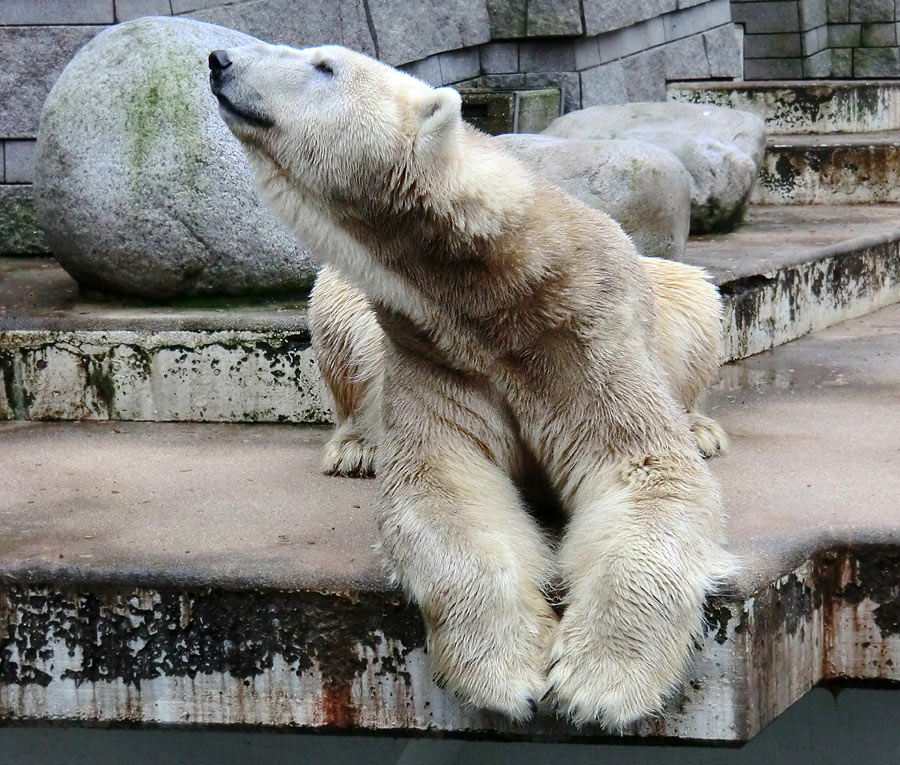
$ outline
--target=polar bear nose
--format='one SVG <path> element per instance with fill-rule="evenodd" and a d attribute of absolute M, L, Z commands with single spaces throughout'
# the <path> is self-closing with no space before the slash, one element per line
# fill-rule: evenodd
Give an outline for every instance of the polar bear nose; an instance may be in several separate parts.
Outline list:
<path fill-rule="evenodd" d="M 209 68 L 213 71 L 221 71 L 231 66 L 232 62 L 224 50 L 213 50 L 209 56 Z"/>

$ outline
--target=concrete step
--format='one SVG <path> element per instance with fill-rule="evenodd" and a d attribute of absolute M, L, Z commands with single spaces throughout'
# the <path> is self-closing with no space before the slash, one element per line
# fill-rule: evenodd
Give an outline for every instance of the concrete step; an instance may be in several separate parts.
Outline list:
<path fill-rule="evenodd" d="M 317 427 L 165 423 L 46 423 L 0 422 L 0 658 L 0 720 L 194 726 L 214 725 L 589 741 L 610 734 L 595 727 L 573 728 L 547 712 L 525 726 L 465 708 L 430 682 L 420 617 L 388 583 L 373 551 L 372 482 L 321 477 L 314 467 L 326 431 Z M 729 512 L 729 544 L 745 563 L 729 594 L 707 603 L 708 627 L 687 682 L 662 716 L 631 727 L 625 735 L 735 743 L 749 739 L 815 684 L 828 679 L 900 681 L 900 634 L 896 606 L 900 584 L 900 409 L 900 306 L 893 306 L 728 366 L 707 407 L 732 435 L 732 452 L 709 463 L 723 485 Z"/>
<path fill-rule="evenodd" d="M 118 420 L 240 422 L 328 422 L 332 412 L 309 345 L 305 303 L 177 307 L 145 306 L 88 299 L 79 294 L 73 281 L 51 261 L 13 259 L 0 262 L 0 419 L 47 420 Z M 690 241 L 684 260 L 707 268 L 722 291 L 726 307 L 726 358 L 738 360 L 853 316 L 859 316 L 900 299 L 900 228 L 894 207 L 775 207 L 751 207 L 745 225 L 733 234 L 696 237 Z"/>
<path fill-rule="evenodd" d="M 668 99 L 725 106 L 756 113 L 766 121 L 767 131 L 772 135 L 813 133 L 818 134 L 884 131 L 900 129 L 900 80 L 822 80 L 818 81 L 756 81 L 728 82 L 720 81 L 671 83 L 668 87 Z"/>
<path fill-rule="evenodd" d="M 769 136 L 767 148 L 751 198 L 752 203 L 760 204 L 863 204 L 900 202 L 900 130 L 880 132 L 819 135 Z"/>

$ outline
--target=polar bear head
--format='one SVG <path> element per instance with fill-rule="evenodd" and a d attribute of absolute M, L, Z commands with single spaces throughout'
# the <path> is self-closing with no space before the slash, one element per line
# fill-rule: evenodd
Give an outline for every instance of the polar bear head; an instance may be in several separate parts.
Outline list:
<path fill-rule="evenodd" d="M 462 122 L 460 95 L 450 87 L 435 88 L 371 58 L 334 45 L 300 50 L 261 43 L 210 53 L 210 85 L 219 102 L 221 115 L 246 150 L 261 196 L 321 261 L 337 266 L 373 299 L 398 306 L 406 291 L 394 279 L 398 271 L 408 271 L 415 260 L 424 271 L 451 252 L 457 258 L 471 257 L 473 249 L 515 227 L 522 215 L 523 199 L 531 198 L 531 175 L 489 137 Z"/>
<path fill-rule="evenodd" d="M 456 143 L 454 134 L 461 126 L 461 96 L 451 88 L 433 88 L 414 78 L 363 55 L 338 46 L 298 49 L 261 43 L 213 52 L 210 56 L 210 82 L 224 120 L 246 148 L 256 170 L 287 173 L 294 183 L 318 195 L 347 199 L 380 186 L 385 178 L 401 168 L 435 166 Z"/>

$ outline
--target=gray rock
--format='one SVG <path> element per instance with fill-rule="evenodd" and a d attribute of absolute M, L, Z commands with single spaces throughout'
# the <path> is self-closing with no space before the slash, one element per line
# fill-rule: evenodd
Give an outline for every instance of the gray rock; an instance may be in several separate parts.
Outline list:
<path fill-rule="evenodd" d="M 188 4 L 195 6 L 188 14 L 190 18 L 238 30 L 273 43 L 284 44 L 299 48 L 328 44 L 340 44 L 371 56 L 378 56 L 386 50 L 373 41 L 367 17 L 364 0 L 330 0 L 326 2 L 309 2 L 299 3 L 295 0 L 252 0 L 234 3 L 201 3 L 194 0 Z"/>
<path fill-rule="evenodd" d="M 487 0 L 486 5 L 489 17 L 492 39 L 581 35 L 583 31 L 580 0 Z M 477 4 L 469 3 L 470 9 Z"/>
<path fill-rule="evenodd" d="M 665 148 L 681 160 L 691 177 L 691 230 L 697 232 L 731 230 L 740 219 L 750 194 L 765 148 L 765 129 L 763 119 L 753 114 L 723 107 L 677 103 L 633 103 L 614 106 L 597 106 L 569 113 L 554 121 L 543 134 L 567 138 L 590 139 L 627 139 L 652 143 Z"/>
<path fill-rule="evenodd" d="M 608 214 L 631 236 L 639 251 L 646 255 L 677 259 L 682 256 L 688 235 L 690 212 L 690 177 L 681 162 L 668 151 L 652 144 L 626 140 L 570 140 L 541 135 L 513 134 L 496 137 L 505 148 L 543 177 L 579 200 Z"/>
<path fill-rule="evenodd" d="M 854 77 L 889 78 L 900 76 L 900 48 L 873 48 L 869 49 L 859 48 L 853 51 L 853 69 Z"/>
<path fill-rule="evenodd" d="M 35 212 L 32 185 L 0 185 L 0 256 L 18 256 L 45 255 L 49 252 Z"/>
<path fill-rule="evenodd" d="M 585 70 L 581 74 L 582 104 L 585 108 L 605 104 L 617 104 L 627 102 L 628 98 L 624 70 L 621 61 L 613 61 Z"/>
<path fill-rule="evenodd" d="M 676 0 L 629 0 L 622 2 L 609 2 L 609 0 L 583 0 L 583 10 L 585 22 L 585 34 L 591 35 L 627 27 L 644 20 L 656 17 L 664 13 L 675 11 L 677 5 Z"/>
<path fill-rule="evenodd" d="M 528 37 L 581 35 L 583 31 L 580 0 L 530 0 L 527 4 L 527 33 Z"/>
<path fill-rule="evenodd" d="M 743 32 L 740 26 L 733 24 L 727 24 L 708 31 L 702 35 L 710 71 L 710 76 L 714 78 L 721 78 L 742 79 L 744 62 L 742 51 Z M 671 73 L 667 72 L 667 76 L 676 76 Z"/>
<path fill-rule="evenodd" d="M 527 0 L 486 0 L 486 6 L 489 16 L 489 21 L 491 36 L 496 40 L 519 38 L 527 36 Z"/>
<path fill-rule="evenodd" d="M 484 45 L 480 49 L 480 60 L 481 70 L 486 74 L 514 73 L 518 71 L 518 42 L 496 42 Z"/>
<path fill-rule="evenodd" d="M 113 0 L 80 0 L 76 3 L 69 0 L 14 0 L 5 0 L 0 6 L 0 25 L 50 25 L 81 24 L 110 24 L 114 22 Z"/>
<path fill-rule="evenodd" d="M 851 22 L 876 22 L 893 21 L 895 9 L 894 4 L 889 0 L 850 0 L 849 17 Z"/>
<path fill-rule="evenodd" d="M 669 46 L 661 46 L 636 53 L 621 60 L 624 79 L 629 102 L 666 101 L 666 60 L 665 49 Z"/>
<path fill-rule="evenodd" d="M 665 45 L 662 49 L 664 74 L 664 80 L 669 81 L 700 79 L 709 79 L 711 73 L 704 35 L 696 34 Z"/>
<path fill-rule="evenodd" d="M 575 69 L 575 47 L 567 40 L 558 42 L 543 40 L 522 41 L 519 46 L 519 67 L 521 71 L 526 72 L 570 71 Z"/>
<path fill-rule="evenodd" d="M 340 44 L 376 57 L 393 66 L 413 62 L 434 54 L 487 43 L 492 39 L 487 4 L 468 0 L 421 0 L 413 4 L 408 0 L 335 0 L 299 3 L 295 0 L 247 0 L 189 12 L 192 18 L 223 25 L 278 43 L 299 47 L 327 44 Z"/>
<path fill-rule="evenodd" d="M 167 15 L 171 15 L 172 11 L 170 3 L 170 0 L 115 0 L 115 9 L 116 21 L 120 22 L 127 21 L 146 16 Z"/>
<path fill-rule="evenodd" d="M 8 184 L 32 184 L 34 179 L 35 140 L 6 140 L 0 153 L 3 157 L 5 168 L 4 182 Z"/>
<path fill-rule="evenodd" d="M 412 4 L 407 0 L 368 0 L 372 23 L 377 37 L 380 59 L 391 65 L 410 62 L 432 54 L 486 43 L 491 40 L 490 22 L 486 3 L 467 0 L 421 0 Z"/>
<path fill-rule="evenodd" d="M 3 54 L 0 69 L 0 136 L 7 138 L 32 138 L 36 132 L 41 106 L 55 81 L 78 49 L 103 28 L 96 26 L 0 26 L 0 50 Z"/>
<path fill-rule="evenodd" d="M 221 120 L 208 84 L 207 55 L 211 49 L 251 42 L 252 37 L 183 18 L 145 18 L 113 27 L 94 38 L 69 64 L 46 100 L 38 133 L 35 186 L 37 206 L 51 249 L 65 269 L 85 286 L 157 299 L 206 294 L 238 295 L 308 288 L 314 276 L 315 264 L 258 200 L 242 149 Z"/>
<path fill-rule="evenodd" d="M 477 48 L 469 48 L 437 54 L 441 73 L 442 84 L 451 84 L 469 78 L 477 76 L 480 72 L 480 60 Z"/>

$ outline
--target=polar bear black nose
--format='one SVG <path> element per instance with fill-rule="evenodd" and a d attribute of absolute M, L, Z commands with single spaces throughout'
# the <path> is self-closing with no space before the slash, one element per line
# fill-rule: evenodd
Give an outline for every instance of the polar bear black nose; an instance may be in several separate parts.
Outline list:
<path fill-rule="evenodd" d="M 231 66 L 232 62 L 224 50 L 213 50 L 209 56 L 209 68 L 213 71 L 221 71 Z"/>

